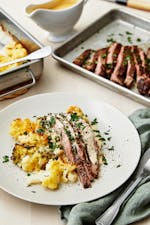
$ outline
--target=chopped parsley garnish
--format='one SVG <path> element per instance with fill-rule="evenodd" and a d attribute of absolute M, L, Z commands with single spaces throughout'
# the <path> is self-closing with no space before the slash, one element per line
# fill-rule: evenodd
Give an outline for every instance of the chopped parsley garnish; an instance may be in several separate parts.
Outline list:
<path fill-rule="evenodd" d="M 86 127 L 82 124 L 84 123 L 78 122 L 80 123 L 76 123 L 76 126 L 79 128 L 83 128 L 84 126 L 84 128 Z"/>
<path fill-rule="evenodd" d="M 115 167 L 118 168 L 122 166 L 119 164 Z"/>
<path fill-rule="evenodd" d="M 107 140 L 110 141 L 111 139 L 111 137 L 108 137 Z"/>
<path fill-rule="evenodd" d="M 128 35 L 132 35 L 132 33 L 128 31 L 126 31 L 127 36 Z"/>
<path fill-rule="evenodd" d="M 49 142 L 48 145 L 49 143 L 49 149 L 50 147 L 51 151 L 54 151 L 57 147 L 58 149 L 58 145 L 57 144 L 53 142 Z"/>
<path fill-rule="evenodd" d="M 137 42 L 141 42 L 141 39 L 139 38 L 136 39 Z"/>
<path fill-rule="evenodd" d="M 100 133 L 99 130 L 93 130 L 94 132 L 99 133 Z"/>
<path fill-rule="evenodd" d="M 70 141 L 74 141 L 75 140 L 73 136 L 72 136 L 70 131 L 66 129 L 65 130 L 65 131 Z"/>
<path fill-rule="evenodd" d="M 78 113 L 74 113 L 72 114 L 71 115 L 71 121 L 78 121 L 80 117 L 76 114 Z"/>
<path fill-rule="evenodd" d="M 132 43 L 132 40 L 130 36 L 128 36 L 127 39 L 129 43 Z"/>
<path fill-rule="evenodd" d="M 45 130 L 44 132 L 44 129 L 40 128 L 35 131 L 40 134 L 44 134 Z"/>
<path fill-rule="evenodd" d="M 30 176 L 32 174 L 28 173 L 27 172 L 27 176 Z"/>
<path fill-rule="evenodd" d="M 100 138 L 99 139 L 99 140 L 104 141 L 106 141 L 105 138 L 104 138 L 99 135 L 95 136 Z"/>
<path fill-rule="evenodd" d="M 129 60 L 131 59 L 131 56 L 125 56 L 127 57 L 124 59 Z"/>
<path fill-rule="evenodd" d="M 91 123 L 91 125 L 96 125 L 98 122 L 96 117 Z"/>
<path fill-rule="evenodd" d="M 5 163 L 9 161 L 9 157 L 10 156 L 7 155 L 3 156 L 3 161 L 1 162 Z"/>
<path fill-rule="evenodd" d="M 127 65 L 128 62 L 125 60 L 124 59 L 123 65 Z"/>
<path fill-rule="evenodd" d="M 114 146 L 111 147 L 107 149 L 110 151 L 114 151 Z"/>
<path fill-rule="evenodd" d="M 112 69 L 113 68 L 113 64 L 111 63 L 107 63 L 106 66 L 108 69 Z"/>
<path fill-rule="evenodd" d="M 103 160 L 104 165 L 108 165 L 108 163 L 105 156 L 103 154 L 102 158 L 102 162 Z"/>
<path fill-rule="evenodd" d="M 52 127 L 55 125 L 55 117 L 53 116 L 52 115 L 49 122 L 51 128 Z"/>
<path fill-rule="evenodd" d="M 117 57 L 117 54 L 115 53 L 114 52 L 113 57 Z"/>
<path fill-rule="evenodd" d="M 28 134 L 26 130 L 24 133 L 24 135 L 27 135 Z"/>
<path fill-rule="evenodd" d="M 107 56 L 106 52 L 104 55 L 103 53 L 101 57 L 103 58 L 106 58 Z"/>
<path fill-rule="evenodd" d="M 104 132 L 105 135 L 109 135 L 109 132 Z"/>
<path fill-rule="evenodd" d="M 107 42 L 111 42 L 112 43 L 116 42 L 113 38 L 109 38 L 108 37 Z"/>

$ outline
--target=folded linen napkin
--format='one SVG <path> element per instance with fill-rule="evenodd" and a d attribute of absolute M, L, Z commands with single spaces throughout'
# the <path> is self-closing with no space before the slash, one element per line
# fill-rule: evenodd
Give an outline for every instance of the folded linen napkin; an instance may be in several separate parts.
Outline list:
<path fill-rule="evenodd" d="M 95 225 L 95 219 L 103 213 L 113 202 L 118 195 L 122 188 L 126 187 L 127 182 L 124 185 L 112 193 L 104 197 L 91 202 L 81 203 L 76 205 L 70 206 L 60 206 L 61 218 L 65 224 L 70 225 Z M 112 225 L 126 225 L 140 220 L 150 215 L 150 176 L 146 177 L 148 178 L 143 179 L 134 193 L 122 206 L 120 211 L 116 219 Z M 129 118 L 133 123 L 137 129 L 139 133 L 141 141 L 142 147 L 142 155 L 150 145 L 150 108 L 146 108 L 135 111 Z M 134 174 L 132 177 L 133 178 Z"/>

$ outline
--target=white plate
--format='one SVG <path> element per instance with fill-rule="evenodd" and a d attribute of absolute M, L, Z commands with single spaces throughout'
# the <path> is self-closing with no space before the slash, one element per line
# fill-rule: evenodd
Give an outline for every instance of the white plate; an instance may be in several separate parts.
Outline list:
<path fill-rule="evenodd" d="M 12 104 L 0 112 L 0 123 L 1 127 L 0 132 L 0 187 L 7 192 L 17 197 L 31 202 L 50 205 L 60 205 L 75 204 L 81 202 L 89 201 L 106 195 L 116 189 L 128 179 L 135 169 L 139 160 L 141 152 L 141 146 L 138 134 L 135 128 L 126 116 L 112 106 L 97 100 L 89 99 L 85 96 L 67 93 L 49 93 L 37 95 L 23 99 Z M 59 190 L 53 191 L 45 189 L 39 185 L 35 185 L 30 187 L 26 187 L 26 173 L 13 164 L 11 160 L 7 163 L 2 163 L 2 159 L 5 154 L 11 156 L 13 145 L 12 139 L 8 133 L 10 124 L 12 120 L 19 117 L 23 118 L 44 115 L 50 112 L 65 112 L 70 105 L 76 105 L 82 108 L 84 112 L 88 115 L 91 120 L 97 118 L 99 122 L 99 128 L 102 134 L 106 137 L 111 136 L 111 141 L 108 141 L 107 146 L 104 150 L 108 163 L 108 165 L 103 165 L 101 169 L 100 176 L 92 185 L 93 188 L 83 189 L 80 183 L 72 184 L 63 184 Z M 107 147 L 114 145 L 114 151 L 107 150 Z M 108 130 L 110 130 L 110 135 L 103 134 Z"/>

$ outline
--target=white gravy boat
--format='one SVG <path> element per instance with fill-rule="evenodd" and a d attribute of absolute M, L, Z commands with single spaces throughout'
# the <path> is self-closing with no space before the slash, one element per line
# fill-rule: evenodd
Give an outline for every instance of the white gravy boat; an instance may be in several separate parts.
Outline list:
<path fill-rule="evenodd" d="M 80 17 L 83 9 L 84 4 L 88 1 L 86 0 L 79 0 L 74 4 L 70 7 L 62 9 L 56 10 L 49 9 L 51 8 L 60 2 L 62 0 L 53 0 L 49 1 L 43 0 L 37 0 L 36 2 L 39 4 L 30 4 L 25 7 L 25 11 L 27 16 L 31 18 L 36 24 L 45 30 L 49 32 L 49 40 L 53 42 L 59 42 L 63 41 L 69 37 L 72 34 L 74 25 L 76 24 Z"/>

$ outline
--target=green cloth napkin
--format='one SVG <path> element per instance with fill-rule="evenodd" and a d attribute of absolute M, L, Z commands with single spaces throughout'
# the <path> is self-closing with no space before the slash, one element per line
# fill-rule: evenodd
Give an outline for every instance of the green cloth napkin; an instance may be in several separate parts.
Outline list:
<path fill-rule="evenodd" d="M 70 206 L 60 206 L 61 218 L 65 224 L 70 225 L 95 225 L 94 220 L 99 216 L 110 206 L 118 195 L 122 188 L 126 186 L 126 182 L 124 185 L 112 193 L 104 197 L 91 202 L 81 203 L 76 205 Z M 126 225 L 140 220 L 150 215 L 150 176 L 146 177 L 148 178 L 143 179 L 134 193 L 122 206 L 120 211 L 116 219 L 112 225 Z M 142 147 L 142 155 L 150 146 L 150 108 L 146 108 L 135 111 L 129 118 L 133 123 L 137 129 L 139 133 L 141 141 Z"/>

